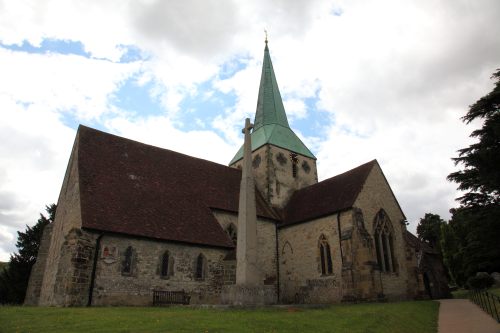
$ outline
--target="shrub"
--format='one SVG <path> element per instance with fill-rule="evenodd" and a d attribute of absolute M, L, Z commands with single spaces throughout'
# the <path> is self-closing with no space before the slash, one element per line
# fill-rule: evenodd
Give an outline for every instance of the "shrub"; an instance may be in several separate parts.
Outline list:
<path fill-rule="evenodd" d="M 479 272 L 475 275 L 477 276 L 470 277 L 467 281 L 467 285 L 472 289 L 486 289 L 490 287 L 494 284 L 494 280 L 488 273 L 484 272 Z"/>

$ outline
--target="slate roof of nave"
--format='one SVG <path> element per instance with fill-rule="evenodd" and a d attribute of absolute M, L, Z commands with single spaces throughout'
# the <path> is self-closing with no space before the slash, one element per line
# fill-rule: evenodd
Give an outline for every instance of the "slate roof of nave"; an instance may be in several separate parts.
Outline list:
<path fill-rule="evenodd" d="M 336 213 L 343 210 L 351 208 L 362 189 L 366 179 L 369 173 L 377 162 L 375 159 L 369 162 L 343 173 L 299 190 L 293 194 L 284 211 L 284 219 L 281 225 L 284 226 L 311 220 Z"/>
<path fill-rule="evenodd" d="M 240 170 L 123 138 L 80 125 L 78 132 L 78 160 L 80 193 L 82 220 L 82 227 L 97 230 L 166 240 L 225 247 L 233 247 L 233 243 L 220 226 L 213 215 L 211 208 L 234 212 L 238 211 L 239 190 L 241 177 Z M 277 219 L 277 215 L 270 210 L 262 197 L 257 194 L 257 214 L 263 218 Z"/>
<path fill-rule="evenodd" d="M 233 247 L 233 243 L 217 222 L 211 209 L 217 209 L 237 213 L 241 175 L 241 170 L 109 134 L 80 125 L 78 132 L 78 162 L 82 227 L 94 230 L 165 240 L 221 247 Z M 284 210 L 279 213 L 269 207 L 256 189 L 257 216 L 273 220 L 283 226 L 308 221 L 335 213 L 352 207 L 370 171 L 377 162 L 374 160 L 358 167 L 295 192 Z"/>

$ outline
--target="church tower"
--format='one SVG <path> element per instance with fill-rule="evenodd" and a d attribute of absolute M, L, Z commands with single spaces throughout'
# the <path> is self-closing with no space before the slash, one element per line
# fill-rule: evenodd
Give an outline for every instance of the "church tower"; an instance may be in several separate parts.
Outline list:
<path fill-rule="evenodd" d="M 266 37 L 263 64 L 256 113 L 254 123 L 254 128 L 251 134 L 252 162 L 253 173 L 255 178 L 256 186 L 268 203 L 277 208 L 284 208 L 294 191 L 307 186 L 317 183 L 317 177 L 316 158 L 292 130 L 289 125 L 270 57 L 267 38 Z M 241 147 L 229 164 L 232 167 L 242 168 L 243 160 L 243 147 Z"/>

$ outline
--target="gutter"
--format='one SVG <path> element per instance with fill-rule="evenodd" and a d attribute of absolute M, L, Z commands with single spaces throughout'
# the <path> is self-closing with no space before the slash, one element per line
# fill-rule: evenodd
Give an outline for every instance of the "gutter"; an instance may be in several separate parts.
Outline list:
<path fill-rule="evenodd" d="M 340 220 L 340 212 L 337 213 L 338 236 L 339 234 L 339 245 L 341 257 L 342 267 L 343 267 L 344 260 L 342 246 L 342 236 Z"/>
<path fill-rule="evenodd" d="M 92 299 L 95 282 L 97 263 L 98 257 L 101 240 L 105 233 L 101 233 L 97 238 L 96 240 L 96 244 L 94 252 L 93 266 L 92 271 L 90 283 L 87 307 L 90 307 L 92 304 Z"/>

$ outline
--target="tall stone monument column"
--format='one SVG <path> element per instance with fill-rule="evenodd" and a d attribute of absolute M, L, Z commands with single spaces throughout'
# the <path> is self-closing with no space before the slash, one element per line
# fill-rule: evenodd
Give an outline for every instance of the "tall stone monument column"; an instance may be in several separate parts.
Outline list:
<path fill-rule="evenodd" d="M 255 191 L 255 185 L 252 170 L 252 156 L 250 131 L 253 127 L 248 118 L 245 121 L 245 126 L 242 131 L 244 134 L 244 146 L 242 176 L 240 188 L 237 235 L 236 264 L 236 285 L 224 286 L 221 295 L 221 300 L 223 304 L 240 305 L 257 305 L 274 304 L 277 300 L 275 286 L 268 285 L 264 285 L 262 276 L 257 264 L 258 254 L 257 247 L 258 243 L 257 232 L 257 221 Z"/>
<path fill-rule="evenodd" d="M 253 127 L 248 117 L 245 121 L 245 126 L 242 131 L 244 134 L 244 150 L 242 176 L 240 187 L 239 207 L 238 216 L 237 243 L 236 258 L 237 262 L 236 273 L 236 285 L 257 286 L 259 282 L 257 263 L 257 223 L 255 193 L 255 185 L 252 170 L 252 157 L 250 131 Z"/>

